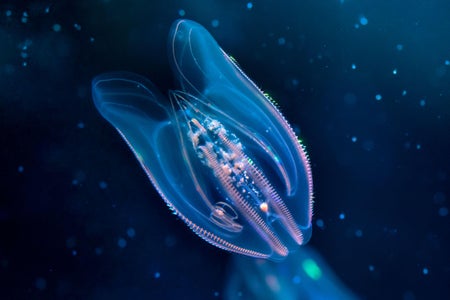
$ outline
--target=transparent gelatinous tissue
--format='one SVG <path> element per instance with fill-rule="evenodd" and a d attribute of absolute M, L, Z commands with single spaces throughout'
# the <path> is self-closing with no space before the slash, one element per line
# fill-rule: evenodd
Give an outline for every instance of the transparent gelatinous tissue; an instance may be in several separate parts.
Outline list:
<path fill-rule="evenodd" d="M 224 289 L 224 299 L 229 300 L 296 300 L 300 299 L 305 300 L 315 300 L 319 299 L 328 300 L 353 300 L 360 299 L 354 293 L 343 284 L 321 257 L 311 246 L 304 246 L 281 262 L 275 262 L 259 259 L 254 259 L 242 256 L 235 255 L 229 267 L 227 278 Z"/>
<path fill-rule="evenodd" d="M 255 257 L 280 260 L 309 240 L 311 233 L 312 201 L 312 180 L 310 167 L 306 153 L 289 125 L 274 105 L 240 69 L 201 25 L 190 20 L 178 20 L 172 25 L 168 47 L 170 63 L 179 85 L 177 90 L 169 91 L 167 99 L 149 80 L 136 74 L 125 72 L 107 73 L 97 76 L 92 83 L 92 92 L 95 104 L 100 113 L 115 127 L 130 147 L 153 184 L 169 207 L 201 238 L 222 249 Z"/>

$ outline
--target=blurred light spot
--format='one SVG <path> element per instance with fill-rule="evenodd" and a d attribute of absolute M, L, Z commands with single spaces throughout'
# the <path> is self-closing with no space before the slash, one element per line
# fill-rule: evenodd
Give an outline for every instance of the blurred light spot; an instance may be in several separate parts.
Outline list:
<path fill-rule="evenodd" d="M 72 256 L 76 256 L 77 255 L 77 251 L 76 250 L 72 250 Z"/>
<path fill-rule="evenodd" d="M 135 237 L 135 229 L 131 227 L 127 229 L 127 235 L 131 238 Z"/>
<path fill-rule="evenodd" d="M 322 272 L 320 268 L 313 259 L 307 259 L 302 262 L 302 267 L 307 276 L 314 280 L 318 280 L 321 278 L 322 274 Z"/>
<path fill-rule="evenodd" d="M 215 19 L 213 20 L 212 20 L 211 24 L 213 28 L 217 28 L 218 27 L 220 23 L 219 20 Z"/>
<path fill-rule="evenodd" d="M 80 31 L 81 29 L 81 25 L 80 25 L 77 23 L 76 23 L 73 25 L 75 30 Z"/>
<path fill-rule="evenodd" d="M 23 173 L 24 169 L 25 168 L 21 165 L 19 165 L 17 169 L 19 173 Z"/>
<path fill-rule="evenodd" d="M 5 13 L 6 17 L 10 17 L 12 15 L 12 11 L 10 10 L 6 10 Z"/>
<path fill-rule="evenodd" d="M 100 255 L 103 254 L 103 249 L 100 247 L 96 247 L 94 250 L 94 251 L 96 255 Z"/>
<path fill-rule="evenodd" d="M 397 51 L 402 51 L 404 47 L 402 44 L 397 44 L 396 47 Z"/>
<path fill-rule="evenodd" d="M 297 284 L 296 285 L 300 283 L 301 281 L 301 277 L 299 275 L 295 275 L 292 279 L 293 284 Z"/>
<path fill-rule="evenodd" d="M 448 215 L 449 211 L 447 207 L 442 207 L 440 208 L 439 208 L 438 212 L 439 216 L 444 217 L 446 217 Z"/>
<path fill-rule="evenodd" d="M 279 39 L 278 37 L 278 45 L 281 45 L 279 46 L 284 45 L 285 45 L 286 41 L 284 37 L 280 37 Z"/>
<path fill-rule="evenodd" d="M 382 95 L 381 94 L 377 94 L 376 96 L 375 94 L 375 99 L 378 101 L 382 100 Z"/>
<path fill-rule="evenodd" d="M 125 248 L 127 245 L 127 241 L 123 238 L 119 238 L 118 241 L 118 243 L 117 243 L 120 248 Z"/>
<path fill-rule="evenodd" d="M 364 26 L 368 24 L 368 19 L 366 17 L 362 16 L 361 15 L 359 22 L 360 20 L 360 24 Z"/>
<path fill-rule="evenodd" d="M 179 16 L 181 17 L 185 16 L 186 13 L 184 9 L 179 9 L 178 12 Z"/>
<path fill-rule="evenodd" d="M 77 123 L 77 127 L 80 129 L 81 129 L 85 128 L 85 124 L 81 121 Z"/>
<path fill-rule="evenodd" d="M 450 61 L 449 60 L 445 60 L 444 64 L 445 62 L 445 65 L 449 66 L 450 65 Z"/>
<path fill-rule="evenodd" d="M 339 215 L 339 219 L 342 220 L 346 219 L 345 218 L 345 214 L 344 213 L 340 213 Z"/>
<path fill-rule="evenodd" d="M 156 279 L 160 278 L 161 275 L 160 272 L 155 272 L 154 275 L 155 280 Z"/>
<path fill-rule="evenodd" d="M 47 283 L 46 279 L 42 278 L 43 277 L 39 277 L 37 278 L 36 278 L 35 282 L 35 286 L 38 290 L 42 290 L 41 291 L 46 289 Z"/>
<path fill-rule="evenodd" d="M 426 105 L 426 100 L 425 99 L 421 99 L 419 102 L 420 106 L 423 107 Z"/>
<path fill-rule="evenodd" d="M 54 24 L 52 27 L 53 31 L 58 32 L 62 31 L 61 30 L 61 25 L 59 24 Z"/>
<path fill-rule="evenodd" d="M 416 144 L 416 149 L 419 150 L 421 149 L 421 144 Z"/>
<path fill-rule="evenodd" d="M 254 7 L 253 6 L 252 2 L 248 2 L 246 6 L 248 10 L 250 10 Z"/>
<path fill-rule="evenodd" d="M 370 266 L 368 267 L 370 272 L 372 272 L 376 269 L 375 268 L 373 265 L 368 265 Z"/>
<path fill-rule="evenodd" d="M 359 229 L 355 231 L 355 236 L 359 238 L 363 236 L 363 234 L 362 230 Z"/>
<path fill-rule="evenodd" d="M 402 92 L 402 96 L 406 96 L 407 94 L 407 90 L 403 90 Z"/>
<path fill-rule="evenodd" d="M 397 75 L 397 69 L 393 69 L 392 73 L 393 75 Z"/>
<path fill-rule="evenodd" d="M 316 224 L 320 229 L 323 229 L 324 227 L 324 221 L 321 219 L 317 219 Z"/>
<path fill-rule="evenodd" d="M 428 275 L 429 273 L 429 269 L 425 267 L 426 268 L 423 268 L 422 272 L 424 275 Z"/>
<path fill-rule="evenodd" d="M 351 69 L 355 70 L 356 68 L 356 64 L 352 63 L 354 64 L 351 64 Z"/>
<path fill-rule="evenodd" d="M 99 184 L 100 189 L 106 189 L 108 186 L 108 184 L 104 181 L 100 181 Z"/>
<path fill-rule="evenodd" d="M 354 135 L 351 139 L 351 140 L 354 144 L 357 140 L 357 137 L 355 136 Z"/>

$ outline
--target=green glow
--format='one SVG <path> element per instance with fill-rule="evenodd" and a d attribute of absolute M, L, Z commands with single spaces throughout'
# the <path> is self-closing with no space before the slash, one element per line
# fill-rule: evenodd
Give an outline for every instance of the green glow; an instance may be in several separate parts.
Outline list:
<path fill-rule="evenodd" d="M 303 270 L 310 278 L 314 280 L 318 280 L 321 278 L 322 274 L 322 272 L 320 268 L 313 259 L 307 259 L 302 262 L 302 266 Z"/>

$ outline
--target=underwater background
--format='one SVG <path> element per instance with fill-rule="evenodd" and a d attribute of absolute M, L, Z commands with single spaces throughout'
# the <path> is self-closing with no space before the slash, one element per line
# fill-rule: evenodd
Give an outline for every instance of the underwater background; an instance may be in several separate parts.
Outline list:
<path fill-rule="evenodd" d="M 270 271 L 299 287 L 289 291 L 290 295 L 267 294 L 255 296 L 244 283 L 235 285 L 236 275 L 256 281 L 267 269 L 249 267 L 251 263 L 205 243 L 170 212 L 121 138 L 96 110 L 91 97 L 91 79 L 100 73 L 118 70 L 131 71 L 149 78 L 163 91 L 175 87 L 167 57 L 167 37 L 172 22 L 181 17 L 201 23 L 253 81 L 276 100 L 284 116 L 296 129 L 310 156 L 314 183 L 314 225 L 312 237 L 305 251 L 315 251 L 319 261 L 328 266 L 322 273 L 347 293 L 335 295 L 334 299 L 346 299 L 345 295 L 361 299 L 450 299 L 450 2 L 446 0 L 358 1 L 348 0 L 262 1 L 136 0 L 24 1 L 0 0 L 0 105 L 2 173 L 0 203 L 0 299 L 305 299 L 333 299 L 322 295 L 325 290 L 332 290 L 323 279 L 314 287 L 285 270 Z"/>

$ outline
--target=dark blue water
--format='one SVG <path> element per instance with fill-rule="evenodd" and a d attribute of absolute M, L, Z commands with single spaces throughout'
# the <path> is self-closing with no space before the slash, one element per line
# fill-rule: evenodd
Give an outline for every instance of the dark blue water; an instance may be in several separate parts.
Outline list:
<path fill-rule="evenodd" d="M 275 99 L 286 118 L 295 126 L 311 158 L 315 198 L 313 235 L 309 243 L 349 289 L 361 299 L 448 299 L 450 276 L 450 188 L 450 1 L 410 1 L 151 1 L 86 0 L 78 1 L 3 1 L 0 5 L 0 107 L 2 173 L 0 203 L 0 299 L 225 299 L 232 272 L 232 256 L 203 242 L 167 209 L 125 144 L 94 108 L 90 92 L 91 78 L 102 72 L 118 70 L 133 71 L 149 78 L 163 91 L 175 87 L 167 58 L 166 40 L 171 23 L 181 17 L 195 20 L 207 28 L 223 48 L 258 85 Z"/>

